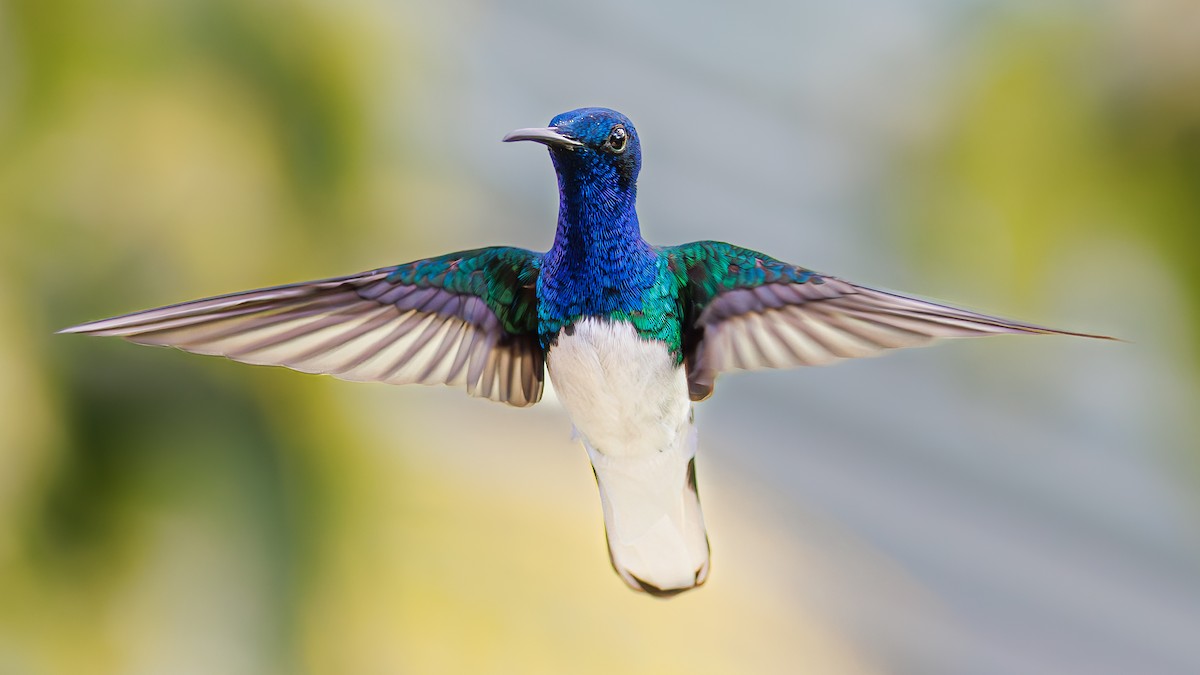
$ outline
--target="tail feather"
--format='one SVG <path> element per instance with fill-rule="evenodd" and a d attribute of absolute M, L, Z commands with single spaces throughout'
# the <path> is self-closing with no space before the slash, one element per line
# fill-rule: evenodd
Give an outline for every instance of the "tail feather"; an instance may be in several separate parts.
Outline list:
<path fill-rule="evenodd" d="M 644 456 L 613 456 L 602 453 L 585 443 L 596 476 L 603 508 L 610 558 L 615 571 L 632 588 L 658 596 L 670 596 L 703 584 L 709 571 L 709 547 L 696 485 L 694 462 L 696 447 L 696 427 L 688 425 L 687 434 L 673 447 Z"/>

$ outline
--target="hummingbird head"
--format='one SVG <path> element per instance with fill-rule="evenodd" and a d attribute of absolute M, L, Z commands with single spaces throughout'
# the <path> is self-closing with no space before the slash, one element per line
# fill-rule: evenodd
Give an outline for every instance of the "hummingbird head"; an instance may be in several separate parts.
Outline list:
<path fill-rule="evenodd" d="M 549 149 L 559 179 L 560 189 L 565 201 L 578 197 L 592 204 L 600 205 L 606 202 L 616 210 L 632 209 L 637 179 L 641 164 L 640 144 L 635 128 L 626 116 L 608 108 L 581 108 L 554 116 L 548 127 L 515 130 L 502 138 L 506 142 L 529 140 L 545 144 Z"/>

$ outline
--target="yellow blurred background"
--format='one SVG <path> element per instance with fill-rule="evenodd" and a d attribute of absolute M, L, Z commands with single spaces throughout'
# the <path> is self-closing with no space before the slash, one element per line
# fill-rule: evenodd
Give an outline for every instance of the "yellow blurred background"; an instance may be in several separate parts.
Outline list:
<path fill-rule="evenodd" d="M 1191 0 L 1135 2 L 880 0 L 817 4 L 618 3 L 352 2 L 0 0 L 0 673 L 1060 673 L 1200 673 L 1200 338 L 1200 6 Z M 511 410 L 446 389 L 355 384 L 53 332 L 77 322 L 214 294 L 349 273 L 485 244 L 549 247 L 557 195 L 545 153 L 497 142 L 504 133 L 586 104 L 619 108 L 637 123 L 646 153 L 640 205 L 644 234 L 655 243 L 722 238 L 830 273 L 1056 327 L 1121 336 L 1128 345 L 1058 339 L 973 341 L 825 369 L 727 377 L 698 412 L 702 435 L 699 473 L 715 558 L 708 585 L 666 602 L 628 591 L 609 569 L 594 479 L 555 402 Z"/>

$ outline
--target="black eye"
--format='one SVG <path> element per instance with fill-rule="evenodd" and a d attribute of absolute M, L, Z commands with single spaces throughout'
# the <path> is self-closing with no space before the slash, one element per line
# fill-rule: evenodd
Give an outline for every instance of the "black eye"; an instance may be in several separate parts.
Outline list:
<path fill-rule="evenodd" d="M 605 149 L 615 154 L 621 154 L 626 148 L 628 137 L 628 133 L 623 126 L 618 125 L 612 129 L 609 136 L 604 143 Z"/>

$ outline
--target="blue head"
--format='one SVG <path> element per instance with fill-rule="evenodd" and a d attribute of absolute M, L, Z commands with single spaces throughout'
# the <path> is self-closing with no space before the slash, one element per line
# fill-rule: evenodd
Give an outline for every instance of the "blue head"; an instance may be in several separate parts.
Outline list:
<path fill-rule="evenodd" d="M 558 177 L 561 201 L 560 216 L 581 226 L 611 226 L 630 219 L 636 229 L 634 208 L 636 196 L 636 181 L 641 165 L 640 145 L 636 130 L 628 118 L 618 112 L 604 108 L 581 108 L 554 116 L 547 128 L 519 129 L 505 136 L 504 141 L 529 140 L 545 144 L 549 149 Z"/>
<path fill-rule="evenodd" d="M 606 108 L 582 108 L 555 116 L 547 128 L 519 129 L 505 136 L 504 141 L 530 140 L 547 145 L 558 176 L 560 199 L 558 226 L 553 246 L 542 258 L 538 280 L 539 318 L 543 344 L 548 344 L 563 326 L 581 316 L 607 316 L 637 312 L 641 317 L 662 276 L 661 261 L 655 250 L 641 238 L 635 206 L 636 182 L 641 163 L 640 141 L 631 122 L 622 114 Z"/>

